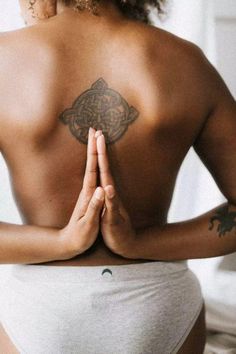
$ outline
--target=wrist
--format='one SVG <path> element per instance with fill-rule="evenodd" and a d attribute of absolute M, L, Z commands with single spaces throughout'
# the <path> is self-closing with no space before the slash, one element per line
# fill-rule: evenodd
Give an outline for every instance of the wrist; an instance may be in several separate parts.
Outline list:
<path fill-rule="evenodd" d="M 79 237 L 79 233 L 74 231 L 74 225 L 72 225 L 68 224 L 67 226 L 60 230 L 59 229 L 58 245 L 59 253 L 62 260 L 69 259 L 70 259 L 83 253 L 89 249 L 93 244 L 90 239 L 86 239 L 89 237 L 82 236 L 84 237 Z M 97 236 L 97 232 L 91 231 L 90 234 L 91 234 L 95 233 Z"/>
<path fill-rule="evenodd" d="M 158 259 L 155 254 L 153 256 L 153 251 L 155 252 L 157 247 L 158 239 L 158 237 L 163 230 L 163 226 L 155 226 L 155 228 L 151 227 L 146 228 L 142 229 L 136 231 L 134 241 L 130 247 L 126 249 L 125 256 L 126 257 L 132 259 L 137 259 L 156 260 Z"/>
<path fill-rule="evenodd" d="M 59 259 L 57 260 L 65 260 L 70 259 L 74 257 L 80 253 L 79 251 L 78 253 L 78 246 L 73 245 L 71 241 L 69 240 L 68 235 L 68 231 L 66 226 L 65 228 L 58 230 L 57 247 L 57 251 Z"/>
<path fill-rule="evenodd" d="M 141 255 L 142 246 L 141 245 L 141 234 L 137 234 L 135 231 L 134 238 L 133 236 L 132 241 L 130 241 L 122 251 L 120 255 L 125 258 L 132 259 L 134 260 L 142 258 Z"/>

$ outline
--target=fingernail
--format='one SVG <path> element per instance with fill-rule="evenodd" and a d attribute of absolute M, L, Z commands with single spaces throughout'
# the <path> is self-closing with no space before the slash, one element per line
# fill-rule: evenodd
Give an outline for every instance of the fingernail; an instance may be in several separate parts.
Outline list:
<path fill-rule="evenodd" d="M 89 134 L 91 134 L 96 131 L 91 127 L 89 127 Z"/>
<path fill-rule="evenodd" d="M 95 191 L 95 197 L 100 200 L 103 200 L 104 196 L 103 191 L 101 188 L 97 188 Z"/>
<path fill-rule="evenodd" d="M 105 188 L 107 195 L 109 199 L 113 198 L 115 195 L 115 190 L 113 186 L 111 185 L 110 185 Z"/>

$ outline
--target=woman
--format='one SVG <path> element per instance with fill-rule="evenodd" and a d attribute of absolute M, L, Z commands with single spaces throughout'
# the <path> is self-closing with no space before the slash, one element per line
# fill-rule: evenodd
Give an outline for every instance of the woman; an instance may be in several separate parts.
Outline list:
<path fill-rule="evenodd" d="M 128 354 L 203 353 L 205 341 L 204 307 L 199 283 L 186 264 L 185 259 L 216 256 L 236 251 L 235 226 L 235 178 L 236 140 L 235 101 L 219 75 L 196 46 L 173 35 L 148 24 L 147 5 L 154 5 L 161 14 L 163 1 L 110 1 L 20 0 L 22 13 L 28 28 L 1 35 L 1 123 L 0 147 L 9 168 L 14 194 L 25 225 L 0 224 L 0 263 L 15 263 L 1 293 L 2 352 L 43 353 L 123 353 Z M 185 222 L 167 224 L 167 216 L 179 167 L 192 145 L 212 174 L 228 201 L 205 214 Z"/>

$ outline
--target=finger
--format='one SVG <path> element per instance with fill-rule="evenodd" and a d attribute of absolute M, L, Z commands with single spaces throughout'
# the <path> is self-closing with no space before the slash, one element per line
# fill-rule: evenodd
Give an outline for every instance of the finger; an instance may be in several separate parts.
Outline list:
<path fill-rule="evenodd" d="M 110 169 L 108 157 L 106 147 L 104 135 L 102 134 L 97 137 L 97 145 L 98 163 L 100 176 L 100 180 L 101 186 L 105 188 L 108 185 L 114 185 L 115 183 L 112 175 Z"/>
<path fill-rule="evenodd" d="M 105 194 L 105 200 L 106 210 L 104 216 L 104 221 L 107 223 L 111 224 L 115 224 L 119 223 L 122 217 L 121 218 L 120 209 L 120 202 L 117 195 L 115 190 L 113 186 L 111 185 L 109 185 L 104 188 Z"/>
<path fill-rule="evenodd" d="M 105 195 L 103 188 L 99 187 L 97 187 L 90 201 L 85 215 L 86 219 L 86 222 L 90 223 L 91 222 L 93 223 L 97 221 L 99 218 L 104 205 Z"/>
<path fill-rule="evenodd" d="M 93 193 L 97 185 L 97 167 L 98 163 L 97 150 L 95 135 L 95 130 L 92 128 L 90 128 L 89 131 L 88 143 L 87 150 L 87 160 L 84 178 L 83 185 L 84 190 L 87 192 Z"/>
<path fill-rule="evenodd" d="M 97 130 L 95 134 L 95 138 L 98 138 L 98 136 L 102 135 L 102 130 Z"/>

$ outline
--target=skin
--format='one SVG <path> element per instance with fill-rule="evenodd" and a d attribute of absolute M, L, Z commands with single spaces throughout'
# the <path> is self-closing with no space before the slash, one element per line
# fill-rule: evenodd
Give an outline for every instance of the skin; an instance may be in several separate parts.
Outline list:
<path fill-rule="evenodd" d="M 220 237 L 219 232 L 228 228 L 228 218 L 218 220 L 219 212 L 215 209 L 189 222 L 167 225 L 167 217 L 177 175 L 181 164 L 189 148 L 193 146 L 213 176 L 229 203 L 229 213 L 236 209 L 236 177 L 235 101 L 219 75 L 196 46 L 160 29 L 125 19 L 115 6 L 107 2 L 101 2 L 101 16 L 94 16 L 87 12 L 77 13 L 59 3 L 47 1 L 37 3 L 37 17 L 32 17 L 27 1 L 21 0 L 22 14 L 29 28 L 0 35 L 1 113 L 0 147 L 9 169 L 14 194 L 25 225 L 19 227 L 1 223 L 1 241 L 4 245 L 4 234 L 10 240 L 1 255 L 2 263 L 42 263 L 46 266 L 99 265 L 138 263 L 150 260 L 171 260 L 213 256 L 236 251 L 235 226 L 230 226 L 224 237 Z M 76 99 L 93 85 L 99 78 L 103 78 L 108 85 L 138 111 L 138 117 L 115 143 L 106 146 L 101 132 L 92 131 L 88 145 L 79 141 L 59 118 L 63 111 L 71 108 Z M 204 309 L 180 353 L 201 353 L 204 345 Z M 11 341 L 3 335 L 0 339 L 5 354 Z M 99 199 L 93 194 L 99 185 Z M 52 256 L 48 250 L 56 249 Z"/>

